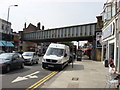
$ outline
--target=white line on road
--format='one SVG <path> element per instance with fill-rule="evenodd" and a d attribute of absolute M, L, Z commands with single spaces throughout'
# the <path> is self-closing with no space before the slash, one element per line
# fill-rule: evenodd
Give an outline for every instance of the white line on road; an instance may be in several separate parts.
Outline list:
<path fill-rule="evenodd" d="M 39 77 L 34 74 L 37 74 L 41 71 L 37 71 L 33 73 L 25 76 L 23 77 L 18 76 L 16 79 L 11 82 L 12 83 L 14 83 L 20 81 L 26 80 L 30 78 L 37 78 Z"/>

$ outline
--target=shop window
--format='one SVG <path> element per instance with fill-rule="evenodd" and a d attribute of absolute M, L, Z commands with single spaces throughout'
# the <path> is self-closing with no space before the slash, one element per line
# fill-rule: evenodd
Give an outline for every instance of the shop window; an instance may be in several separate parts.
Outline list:
<path fill-rule="evenodd" d="M 110 58 L 114 59 L 114 44 L 113 43 L 109 45 L 109 60 Z"/>

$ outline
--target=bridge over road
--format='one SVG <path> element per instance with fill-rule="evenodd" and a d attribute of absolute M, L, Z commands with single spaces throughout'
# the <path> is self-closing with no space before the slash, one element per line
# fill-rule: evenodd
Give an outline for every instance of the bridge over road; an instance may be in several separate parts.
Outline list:
<path fill-rule="evenodd" d="M 39 30 L 35 32 L 31 32 L 25 33 L 23 35 L 23 40 L 25 41 L 40 42 L 54 42 L 69 41 L 82 41 L 87 40 L 92 42 L 94 38 L 96 29 L 96 24 L 98 23 L 91 23 L 89 24 L 80 25 L 72 26 L 64 27 L 51 29 L 45 30 Z"/>
<path fill-rule="evenodd" d="M 91 23 L 87 24 L 77 25 L 72 26 L 68 26 L 64 27 L 56 28 L 45 30 L 38 30 L 34 32 L 29 32 L 23 33 L 22 39 L 25 41 L 28 41 L 38 43 L 38 44 L 44 42 L 57 42 L 72 41 L 86 41 L 84 40 L 91 42 L 92 42 L 93 46 L 93 51 L 92 49 L 93 58 L 91 59 L 96 59 L 96 37 L 97 27 L 97 23 Z M 102 56 L 100 55 L 99 55 L 100 57 Z M 99 52 L 100 54 L 100 51 Z"/>

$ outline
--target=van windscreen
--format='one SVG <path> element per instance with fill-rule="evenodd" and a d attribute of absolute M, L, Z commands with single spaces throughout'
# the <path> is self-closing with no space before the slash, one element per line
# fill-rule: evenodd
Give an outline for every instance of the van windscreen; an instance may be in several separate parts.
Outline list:
<path fill-rule="evenodd" d="M 46 54 L 47 55 L 55 55 L 60 57 L 63 56 L 64 49 L 54 48 L 49 48 Z"/>

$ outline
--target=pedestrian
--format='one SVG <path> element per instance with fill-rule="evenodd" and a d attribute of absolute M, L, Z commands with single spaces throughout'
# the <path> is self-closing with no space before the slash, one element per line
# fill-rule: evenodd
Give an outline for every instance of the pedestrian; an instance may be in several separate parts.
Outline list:
<path fill-rule="evenodd" d="M 115 67 L 114 63 L 111 63 L 109 69 L 109 73 L 111 77 L 111 78 L 116 80 L 118 76 L 116 73 L 117 73 L 116 67 Z"/>
<path fill-rule="evenodd" d="M 109 63 L 110 64 L 114 63 L 114 59 L 112 58 L 110 58 Z"/>
<path fill-rule="evenodd" d="M 118 83 L 117 86 L 118 89 L 120 84 L 118 80 L 120 79 L 120 75 L 116 74 L 118 73 L 114 64 L 115 63 L 112 63 L 110 64 L 109 73 L 111 77 L 111 80 L 114 80 L 114 82 Z"/>
<path fill-rule="evenodd" d="M 81 61 L 82 59 L 82 50 L 80 48 L 77 52 L 77 61 Z"/>

